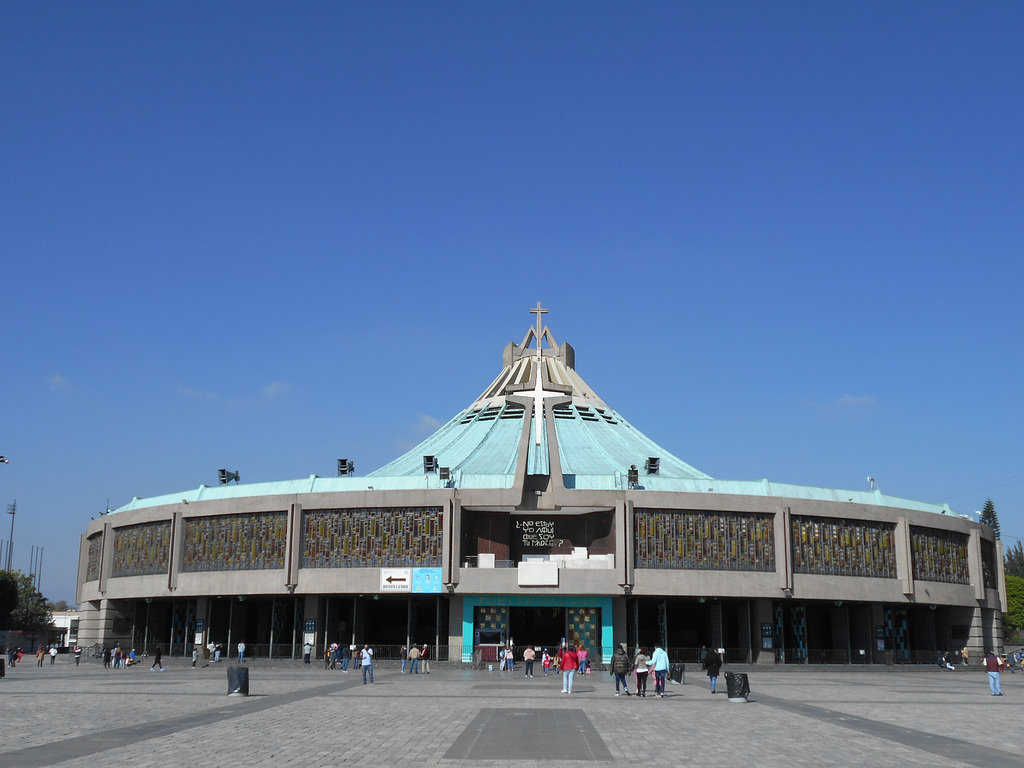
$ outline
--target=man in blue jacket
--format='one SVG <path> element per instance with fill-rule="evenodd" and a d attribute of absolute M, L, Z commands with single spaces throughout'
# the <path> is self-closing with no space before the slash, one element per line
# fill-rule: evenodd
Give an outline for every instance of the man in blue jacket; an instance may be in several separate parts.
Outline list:
<path fill-rule="evenodd" d="M 669 659 L 667 654 L 660 644 L 656 644 L 652 654 L 650 663 L 654 670 L 655 682 L 655 694 L 663 698 L 665 694 L 666 680 L 669 667 Z"/>

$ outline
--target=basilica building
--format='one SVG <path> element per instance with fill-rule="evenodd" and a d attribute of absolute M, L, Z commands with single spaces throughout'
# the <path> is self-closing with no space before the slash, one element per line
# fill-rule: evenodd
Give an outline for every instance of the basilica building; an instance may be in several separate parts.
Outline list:
<path fill-rule="evenodd" d="M 700 646 L 724 647 L 727 662 L 757 664 L 868 664 L 933 662 L 936 652 L 1002 646 L 1002 546 L 989 529 L 942 506 L 882 494 L 710 477 L 650 440 L 600 397 L 577 372 L 574 349 L 554 339 L 539 303 L 524 339 L 503 348 L 501 371 L 474 401 L 414 449 L 367 475 L 355 475 L 351 461 L 339 460 L 338 476 L 201 487 L 133 501 L 91 522 L 81 539 L 78 585 L 81 645 L 120 645 L 190 656 L 193 645 L 246 643 L 248 653 L 266 657 L 297 657 L 308 642 L 321 654 L 328 644 L 373 643 L 382 657 L 412 643 L 432 645 L 432 658 L 469 664 L 487 662 L 504 645 L 554 648 L 562 641 L 584 645 L 606 660 L 618 643 L 665 646 L 676 661 L 695 660 Z"/>

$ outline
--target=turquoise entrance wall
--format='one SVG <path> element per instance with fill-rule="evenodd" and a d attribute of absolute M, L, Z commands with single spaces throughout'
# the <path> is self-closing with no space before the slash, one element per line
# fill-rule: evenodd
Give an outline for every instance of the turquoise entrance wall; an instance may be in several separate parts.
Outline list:
<path fill-rule="evenodd" d="M 479 606 L 492 607 L 552 607 L 575 608 L 599 608 L 601 612 L 601 654 L 603 663 L 609 662 L 613 652 L 613 613 L 611 597 L 542 595 L 534 596 L 508 595 L 470 595 L 463 598 L 463 645 L 462 662 L 473 663 L 474 624 L 475 608 Z"/>

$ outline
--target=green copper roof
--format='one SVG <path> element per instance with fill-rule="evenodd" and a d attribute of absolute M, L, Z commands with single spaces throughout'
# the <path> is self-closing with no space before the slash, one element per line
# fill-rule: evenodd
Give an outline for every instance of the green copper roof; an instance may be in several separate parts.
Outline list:
<path fill-rule="evenodd" d="M 321 478 L 314 475 L 306 479 L 244 485 L 202 486 L 195 490 L 135 500 L 116 511 L 202 500 L 365 490 L 413 490 L 445 487 L 489 489 L 510 489 L 530 475 L 549 476 L 559 467 L 565 489 L 628 491 L 630 467 L 638 472 L 634 490 L 730 494 L 850 502 L 954 514 L 949 507 L 886 496 L 878 492 L 855 492 L 755 481 L 719 481 L 687 464 L 644 435 L 598 397 L 575 370 L 575 352 L 569 344 L 559 344 L 538 319 L 537 329 L 531 328 L 520 345 L 509 343 L 503 353 L 503 370 L 475 401 L 416 447 L 367 476 Z M 424 456 L 431 456 L 448 471 L 446 480 L 438 471 L 424 471 Z M 657 458 L 658 467 L 651 471 L 646 462 Z"/>
<path fill-rule="evenodd" d="M 522 444 L 527 448 L 525 475 L 552 475 L 552 453 L 557 451 L 562 474 L 571 477 L 567 488 L 605 487 L 606 483 L 595 478 L 625 478 L 630 467 L 643 467 L 651 456 L 660 460 L 660 477 L 705 480 L 710 477 L 664 450 L 608 407 L 574 369 L 574 352 L 568 344 L 558 345 L 546 328 L 535 333 L 532 328 L 521 345 L 511 345 L 506 350 L 504 368 L 497 378 L 468 408 L 406 454 L 372 473 L 369 477 L 424 476 L 423 456 L 434 456 L 439 466 L 449 468 L 459 487 L 465 487 L 466 476 L 503 478 L 487 483 L 486 487 L 512 487 Z M 556 445 L 549 444 L 552 422 Z M 548 349 L 539 347 L 541 339 L 548 340 Z M 539 345 L 529 349 L 531 338 Z"/>

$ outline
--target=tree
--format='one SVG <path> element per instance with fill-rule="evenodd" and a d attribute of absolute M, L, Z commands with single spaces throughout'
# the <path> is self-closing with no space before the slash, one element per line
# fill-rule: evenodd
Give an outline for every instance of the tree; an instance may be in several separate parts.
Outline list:
<path fill-rule="evenodd" d="M 8 629 L 12 628 L 10 623 L 11 615 L 17 606 L 19 599 L 19 584 L 14 574 L 10 572 L 4 571 L 0 573 L 0 630 Z"/>
<path fill-rule="evenodd" d="M 1024 578 L 1016 576 L 1007 575 L 1005 580 L 1006 584 L 1007 604 L 1007 611 L 1004 615 L 1004 621 L 1005 625 L 1014 629 L 1019 641 L 1021 632 L 1024 627 Z"/>
<path fill-rule="evenodd" d="M 1000 528 L 994 504 L 991 498 L 988 498 L 985 503 L 980 515 L 979 522 L 992 528 L 995 534 L 995 539 L 1001 539 Z"/>
<path fill-rule="evenodd" d="M 1004 569 L 1007 576 L 1014 576 L 1024 578 L 1024 546 L 1019 539 L 1016 544 L 1005 553 L 1004 560 Z"/>
<path fill-rule="evenodd" d="M 10 613 L 9 625 L 11 629 L 33 632 L 47 631 L 53 627 L 52 618 L 47 607 L 47 602 L 43 595 L 35 588 L 33 577 L 17 571 L 10 574 L 16 580 L 18 588 L 18 603 Z"/>
<path fill-rule="evenodd" d="M 55 602 L 49 601 L 47 603 L 47 609 L 51 612 L 61 612 L 71 610 L 71 608 L 67 602 L 68 601 L 62 599 Z"/>

